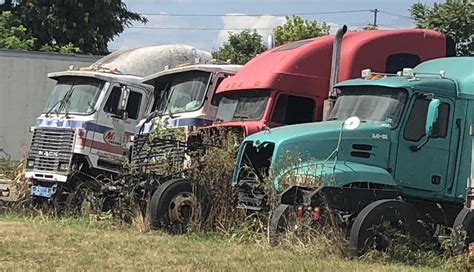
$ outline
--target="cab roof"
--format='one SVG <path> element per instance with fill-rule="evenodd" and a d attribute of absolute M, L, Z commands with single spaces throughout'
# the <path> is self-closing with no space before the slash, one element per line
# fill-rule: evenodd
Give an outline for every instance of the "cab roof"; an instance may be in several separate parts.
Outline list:
<path fill-rule="evenodd" d="M 90 77 L 100 79 L 105 81 L 109 81 L 112 79 L 116 79 L 116 80 L 128 82 L 136 84 L 141 84 L 142 78 L 137 76 L 116 74 L 114 73 L 102 71 L 76 70 L 67 70 L 69 71 L 56 72 L 48 73 L 48 77 L 52 79 L 57 80 L 64 77 Z"/>
<path fill-rule="evenodd" d="M 248 62 L 235 76 L 226 78 L 218 88 L 217 93 L 239 90 L 252 89 L 269 89 L 284 90 L 298 94 L 324 97 L 328 96 L 331 59 L 334 36 L 325 36 L 319 38 L 304 40 L 283 45 L 266 51 Z M 355 63 L 361 64 L 361 59 L 374 58 L 396 54 L 398 49 L 400 53 L 416 51 L 422 60 L 438 57 L 446 51 L 444 35 L 436 31 L 417 29 L 404 29 L 402 30 L 376 30 L 346 33 L 342 43 L 339 79 L 344 80 L 357 77 L 360 71 L 354 72 Z M 373 61 L 372 67 L 363 67 L 381 71 L 385 71 L 385 62 L 379 61 Z M 430 50 L 425 49 L 427 44 L 432 44 Z M 391 46 L 383 46 L 388 43 Z M 419 46 L 415 48 L 414 44 Z"/>
<path fill-rule="evenodd" d="M 336 84 L 335 87 L 362 86 L 380 86 L 392 88 L 413 88 L 418 90 L 422 90 L 439 94 L 447 94 L 465 98 L 474 99 L 474 57 L 450 57 L 431 60 L 420 64 L 413 69 L 414 77 L 396 76 L 386 76 L 380 79 L 371 80 L 363 79 L 357 79 L 349 80 Z M 444 77 L 440 76 L 444 70 Z"/>
<path fill-rule="evenodd" d="M 150 84 L 153 85 L 157 78 L 168 75 L 190 71 L 195 71 L 218 72 L 224 72 L 230 74 L 235 74 L 243 65 L 208 64 L 198 64 L 196 65 L 191 65 L 174 68 L 155 73 L 144 78 L 142 82 L 146 84 Z"/>

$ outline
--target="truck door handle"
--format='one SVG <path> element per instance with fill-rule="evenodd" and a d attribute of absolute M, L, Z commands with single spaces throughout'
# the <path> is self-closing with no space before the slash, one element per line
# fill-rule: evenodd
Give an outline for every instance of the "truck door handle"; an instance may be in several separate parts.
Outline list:
<path fill-rule="evenodd" d="M 435 185 L 439 185 L 441 182 L 441 177 L 437 175 L 433 175 L 431 178 L 431 183 Z"/>

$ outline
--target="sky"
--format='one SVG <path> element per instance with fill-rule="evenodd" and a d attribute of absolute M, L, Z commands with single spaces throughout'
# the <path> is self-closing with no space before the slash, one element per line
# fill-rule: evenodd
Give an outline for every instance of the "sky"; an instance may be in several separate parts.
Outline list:
<path fill-rule="evenodd" d="M 305 19 L 323 21 L 331 25 L 332 34 L 345 23 L 351 29 L 359 29 L 363 26 L 373 22 L 374 13 L 367 10 L 379 9 L 377 21 L 381 29 L 412 28 L 413 24 L 410 18 L 408 9 L 413 3 L 420 2 L 431 6 L 435 2 L 445 2 L 441 0 L 311 0 L 172 0 L 123 0 L 128 8 L 133 11 L 144 15 L 150 20 L 146 25 L 134 24 L 131 28 L 127 28 L 122 34 L 114 39 L 109 45 L 110 50 L 124 49 L 149 45 L 156 45 L 178 43 L 188 44 L 207 51 L 219 48 L 227 39 L 229 31 L 238 32 L 245 28 L 255 29 L 266 38 L 273 28 L 284 23 L 285 19 L 284 15 L 300 14 Z M 169 16 L 169 14 L 206 15 L 216 15 L 214 16 Z M 323 13 L 332 12 L 328 14 L 307 14 L 310 13 Z M 355 12 L 344 13 L 340 11 L 357 11 Z M 216 16 L 219 15 L 236 15 L 240 16 Z M 261 15 L 259 16 L 241 16 L 243 15 Z"/>

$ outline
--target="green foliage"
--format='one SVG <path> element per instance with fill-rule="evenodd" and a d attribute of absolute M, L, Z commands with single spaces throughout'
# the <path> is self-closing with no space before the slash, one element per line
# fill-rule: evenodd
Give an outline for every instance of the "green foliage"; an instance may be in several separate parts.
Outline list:
<path fill-rule="evenodd" d="M 315 20 L 303 20 L 301 17 L 293 15 L 293 17 L 291 18 L 287 16 L 286 19 L 286 23 L 282 26 L 278 26 L 274 29 L 273 33 L 275 38 L 276 45 L 281 45 L 287 43 L 305 39 L 313 38 L 328 35 L 331 27 L 324 22 L 320 23 Z"/>
<path fill-rule="evenodd" d="M 378 30 L 378 27 L 370 24 L 365 26 L 361 29 L 366 30 Z"/>
<path fill-rule="evenodd" d="M 68 43 L 68 44 L 62 46 L 46 44 L 42 46 L 39 50 L 39 51 L 52 52 L 57 52 L 65 54 L 71 54 L 69 53 L 80 54 L 82 51 L 80 49 L 73 44 L 72 43 Z"/>
<path fill-rule="evenodd" d="M 123 31 L 125 26 L 129 26 L 133 21 L 146 22 L 145 18 L 136 13 L 129 11 L 124 3 L 120 0 L 87 0 L 83 1 L 75 0 L 23 0 L 20 5 L 15 8 L 16 12 L 26 27 L 37 39 L 33 49 L 36 50 L 49 50 L 61 52 L 78 52 L 77 47 L 84 53 L 91 54 L 104 54 L 108 53 L 108 49 L 107 44 L 117 35 Z"/>
<path fill-rule="evenodd" d="M 255 31 L 245 30 L 239 33 L 235 33 L 229 32 L 229 36 L 228 41 L 224 43 L 224 45 L 217 50 L 212 52 L 213 58 L 224 60 L 229 60 L 235 64 L 244 64 L 252 58 L 257 55 L 266 50 L 266 46 L 264 44 L 262 40 L 262 36 Z"/>
<path fill-rule="evenodd" d="M 36 39 L 30 36 L 27 30 L 15 16 L 9 11 L 5 11 L 0 14 L 0 48 L 6 49 L 19 50 L 31 50 L 36 42 Z"/>
<path fill-rule="evenodd" d="M 474 54 L 474 2 L 471 0 L 447 0 L 446 3 L 439 4 L 435 3 L 432 8 L 420 3 L 413 4 L 410 9 L 410 13 L 418 28 L 432 29 L 441 32 L 450 37 L 456 42 L 457 46 L 456 50 L 458 55 L 470 55 Z"/>

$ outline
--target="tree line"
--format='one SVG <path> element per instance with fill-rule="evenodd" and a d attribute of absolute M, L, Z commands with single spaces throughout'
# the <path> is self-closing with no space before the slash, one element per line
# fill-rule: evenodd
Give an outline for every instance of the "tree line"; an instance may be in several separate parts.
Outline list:
<path fill-rule="evenodd" d="M 0 7 L 0 48 L 8 49 L 23 50 L 54 51 L 64 53 L 75 53 L 103 55 L 108 53 L 108 43 L 134 22 L 146 23 L 147 19 L 137 13 L 130 11 L 121 0 L 7 0 Z M 453 39 L 456 44 L 457 55 L 474 55 L 474 0 L 447 0 L 446 2 L 430 6 L 420 3 L 413 4 L 409 9 L 411 17 L 417 28 L 432 29 L 443 33 Z M 243 64 L 267 49 L 262 36 L 255 30 L 245 30 L 237 33 L 230 32 L 228 39 L 223 45 L 212 52 L 213 57 L 223 60 L 228 60 L 232 63 Z M 273 33 L 276 45 L 281 45 L 289 42 L 328 35 L 330 28 L 328 24 L 314 20 L 305 20 L 298 16 L 286 17 L 286 22 L 282 25 L 274 28 Z M 377 29 L 373 26 L 365 26 L 363 31 Z"/>

